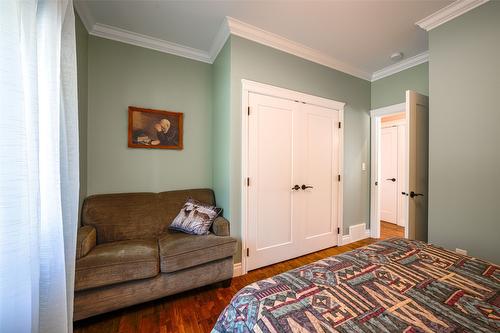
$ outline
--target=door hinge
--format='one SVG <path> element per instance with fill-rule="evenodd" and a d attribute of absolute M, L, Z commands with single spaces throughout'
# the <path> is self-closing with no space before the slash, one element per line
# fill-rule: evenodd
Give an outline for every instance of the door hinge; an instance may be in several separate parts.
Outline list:
<path fill-rule="evenodd" d="M 343 123 L 339 122 L 338 126 L 339 130 L 342 126 L 341 124 Z"/>
<path fill-rule="evenodd" d="M 248 106 L 247 109 L 248 115 L 250 115 L 250 106 Z"/>
<path fill-rule="evenodd" d="M 337 234 L 340 234 L 340 227 L 338 227 L 337 230 Z"/>
<path fill-rule="evenodd" d="M 246 182 L 248 187 L 249 185 L 250 187 L 250 179 L 248 176 Z"/>
<path fill-rule="evenodd" d="M 339 183 L 341 180 L 341 175 L 339 173 L 338 178 Z"/>
<path fill-rule="evenodd" d="M 246 256 L 249 257 L 249 248 L 247 248 L 246 251 Z"/>

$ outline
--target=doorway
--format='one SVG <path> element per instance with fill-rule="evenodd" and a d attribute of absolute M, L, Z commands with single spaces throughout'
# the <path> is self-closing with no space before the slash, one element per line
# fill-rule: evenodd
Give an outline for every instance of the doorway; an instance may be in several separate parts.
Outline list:
<path fill-rule="evenodd" d="M 372 181 L 372 215 L 372 224 L 371 229 L 372 237 L 383 239 L 394 237 L 406 238 L 407 220 L 407 202 L 401 193 L 405 192 L 408 162 L 407 145 L 407 123 L 405 109 L 405 102 L 371 111 L 372 121 Z"/>
<path fill-rule="evenodd" d="M 404 237 L 404 232 L 406 225 L 404 210 L 406 202 L 401 194 L 404 190 L 405 178 L 405 169 L 407 164 L 405 151 L 406 133 L 406 116 L 404 112 L 386 115 L 381 117 L 380 140 L 380 170 L 381 176 L 379 181 L 380 191 L 380 238 L 384 239 L 392 237 Z"/>
<path fill-rule="evenodd" d="M 412 91 L 406 91 L 406 102 L 377 109 L 371 111 L 371 171 L 370 230 L 372 238 L 382 238 L 401 237 L 427 241 L 428 171 L 428 97 Z"/>

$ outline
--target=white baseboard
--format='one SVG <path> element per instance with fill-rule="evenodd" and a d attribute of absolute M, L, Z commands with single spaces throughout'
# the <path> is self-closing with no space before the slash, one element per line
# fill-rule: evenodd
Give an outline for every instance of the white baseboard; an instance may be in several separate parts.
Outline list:
<path fill-rule="evenodd" d="M 242 264 L 240 263 L 235 263 L 233 267 L 233 277 L 241 276 L 242 274 Z"/>
<path fill-rule="evenodd" d="M 358 241 L 364 239 L 371 237 L 371 234 L 370 229 L 366 229 L 366 224 L 364 223 L 363 223 L 355 225 L 349 227 L 349 234 L 345 235 L 342 236 L 341 244 L 339 245 L 344 245 Z"/>
<path fill-rule="evenodd" d="M 343 235 L 341 239 L 341 243 L 339 245 L 344 245 L 364 239 L 371 237 L 370 229 L 366 229 L 366 223 L 362 223 L 357 225 L 351 226 L 349 228 L 349 235 Z M 233 277 L 242 276 L 242 263 L 235 263 L 233 266 Z"/>

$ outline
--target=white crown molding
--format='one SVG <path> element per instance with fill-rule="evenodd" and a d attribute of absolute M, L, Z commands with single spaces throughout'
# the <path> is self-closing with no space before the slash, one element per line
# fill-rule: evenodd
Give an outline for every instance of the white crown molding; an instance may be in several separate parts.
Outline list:
<path fill-rule="evenodd" d="M 74 6 L 86 28 L 90 35 L 96 36 L 121 42 L 162 52 L 179 56 L 207 63 L 213 63 L 208 52 L 156 38 L 140 34 L 123 29 L 103 24 L 96 23 L 85 1 L 79 0 L 81 1 L 74 1 Z"/>
<path fill-rule="evenodd" d="M 89 33 L 93 28 L 94 24 L 96 23 L 87 5 L 84 1 L 74 1 L 73 3 L 76 10 L 82 22 Z"/>
<path fill-rule="evenodd" d="M 217 57 L 219 53 L 224 46 L 226 42 L 230 35 L 230 32 L 227 17 L 226 17 L 221 24 L 219 29 L 212 43 L 212 45 L 209 52 L 211 63 L 213 63 Z"/>
<path fill-rule="evenodd" d="M 342 72 L 370 81 L 374 81 L 428 61 L 428 53 L 426 52 L 387 67 L 372 74 L 331 57 L 321 52 L 283 37 L 227 16 L 222 23 L 213 41 L 209 51 L 197 49 L 115 27 L 95 22 L 85 1 L 74 1 L 74 6 L 90 35 L 96 36 L 146 48 L 195 60 L 212 64 L 220 51 L 231 34 L 259 43 Z"/>
<path fill-rule="evenodd" d="M 122 29 L 98 23 L 95 23 L 93 29 L 88 32 L 92 35 L 109 39 L 162 52 L 171 54 L 199 61 L 207 63 L 211 63 L 211 58 L 208 52 L 171 42 Z"/>
<path fill-rule="evenodd" d="M 371 83 L 375 81 L 394 74 L 410 68 L 426 62 L 428 62 L 429 56 L 429 51 L 424 52 L 419 54 L 415 56 L 408 58 L 397 63 L 386 67 L 373 73 L 371 80 Z"/>
<path fill-rule="evenodd" d="M 416 23 L 419 27 L 427 31 L 429 31 L 469 11 L 489 1 L 490 0 L 458 0 L 441 9 L 421 20 Z"/>
<path fill-rule="evenodd" d="M 299 57 L 340 71 L 366 80 L 371 80 L 371 74 L 335 59 L 321 52 L 278 35 L 248 24 L 230 17 L 225 17 L 231 34 L 268 46 Z"/>

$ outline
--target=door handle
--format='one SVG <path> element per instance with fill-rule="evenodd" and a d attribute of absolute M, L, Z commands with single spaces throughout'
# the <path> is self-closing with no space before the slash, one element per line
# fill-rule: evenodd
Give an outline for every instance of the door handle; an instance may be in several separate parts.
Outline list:
<path fill-rule="evenodd" d="M 416 193 L 413 191 L 411 191 L 409 195 L 411 199 L 412 198 L 413 198 L 417 196 L 424 196 L 424 195 L 420 193 Z"/>
<path fill-rule="evenodd" d="M 307 186 L 304 184 L 301 186 L 302 190 L 305 190 L 309 188 L 313 188 L 313 186 Z"/>
<path fill-rule="evenodd" d="M 395 182 L 396 180 L 396 178 L 389 178 L 385 180 L 391 180 L 389 181 Z"/>
<path fill-rule="evenodd" d="M 293 188 L 292 186 L 292 190 L 299 190 L 300 188 L 300 186 L 296 184 Z"/>

